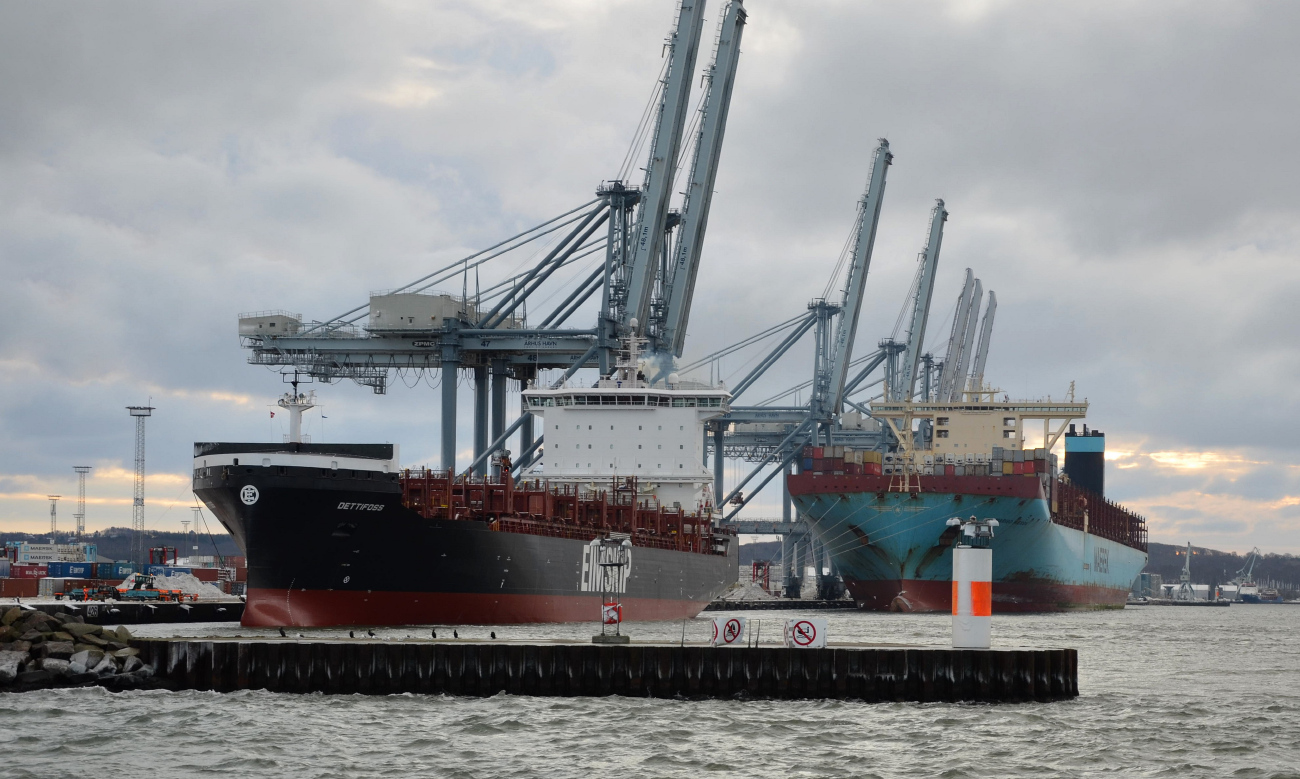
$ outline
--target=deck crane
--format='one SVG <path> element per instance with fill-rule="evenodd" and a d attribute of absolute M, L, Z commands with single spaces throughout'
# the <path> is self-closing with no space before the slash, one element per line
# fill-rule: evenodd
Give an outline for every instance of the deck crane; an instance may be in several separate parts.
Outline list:
<path fill-rule="evenodd" d="M 644 333 L 648 323 L 652 295 L 670 218 L 669 207 L 684 128 L 688 113 L 688 104 L 703 20 L 704 0 L 682 0 L 677 23 L 666 44 L 669 61 L 657 113 L 639 211 L 632 236 L 633 241 L 631 261 L 624 274 L 623 299 L 618 301 L 618 324 L 622 330 L 636 330 L 638 335 Z"/>
<path fill-rule="evenodd" d="M 948 216 L 943 199 L 938 199 L 932 211 L 928 239 L 921 256 L 921 267 L 913 303 L 908 335 L 901 366 L 902 372 L 896 387 L 890 387 L 893 400 L 910 400 L 915 396 L 916 384 L 927 323 L 932 300 L 937 267 L 945 222 Z"/>
<path fill-rule="evenodd" d="M 864 291 L 879 221 L 888 168 L 893 158 L 887 140 L 882 138 L 874 154 L 872 170 L 865 193 L 859 203 L 854 246 L 846 278 L 834 336 L 823 353 L 823 338 L 818 339 L 818 362 L 810 408 L 811 418 L 825 428 L 840 411 L 843 401 L 848 370 L 861 311 Z"/>
<path fill-rule="evenodd" d="M 738 62 L 740 41 L 746 18 L 742 0 L 732 0 L 724 12 L 715 48 L 714 61 L 704 74 L 705 90 L 700 121 L 671 262 L 667 266 L 668 277 L 663 279 L 663 300 L 650 332 L 654 349 L 679 357 L 683 354 L 687 326 L 700 259 Z"/>
<path fill-rule="evenodd" d="M 1248 554 L 1243 567 L 1237 572 L 1232 582 L 1239 585 L 1247 583 L 1253 583 L 1253 568 L 1259 557 L 1259 550 L 1257 546 Z"/>
<path fill-rule="evenodd" d="M 967 310 L 963 318 L 964 333 L 960 343 L 960 352 L 955 364 L 951 382 L 950 396 L 944 399 L 951 402 L 960 402 L 964 395 L 967 371 L 971 360 L 978 317 L 983 295 L 981 279 L 976 278 Z"/>
<path fill-rule="evenodd" d="M 983 387 L 983 381 L 985 369 L 997 305 L 996 293 L 990 289 L 988 296 L 988 300 L 981 325 L 978 346 L 975 352 L 975 357 L 970 376 L 970 389 L 975 392 L 980 392 Z"/>
<path fill-rule="evenodd" d="M 1172 599 L 1186 601 L 1197 600 L 1191 580 L 1190 567 L 1190 559 L 1196 553 L 1189 541 L 1185 551 L 1176 551 L 1176 555 L 1184 557 L 1184 564 L 1179 577 L 1179 583 L 1172 593 Z"/>
<path fill-rule="evenodd" d="M 964 285 L 958 299 L 954 314 L 952 327 L 939 380 L 938 399 L 944 402 L 948 400 L 957 381 L 956 369 L 965 335 L 970 305 L 974 292 L 975 279 L 971 269 L 967 267 Z"/>

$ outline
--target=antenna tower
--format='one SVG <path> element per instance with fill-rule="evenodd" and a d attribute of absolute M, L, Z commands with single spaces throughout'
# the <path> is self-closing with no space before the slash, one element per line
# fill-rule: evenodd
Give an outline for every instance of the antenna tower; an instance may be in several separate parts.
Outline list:
<path fill-rule="evenodd" d="M 132 558 L 141 567 L 147 562 L 144 539 L 144 498 L 145 476 L 145 420 L 150 416 L 154 406 L 143 407 L 126 407 L 130 415 L 135 418 L 136 426 L 134 458 L 135 462 L 132 531 Z"/>
<path fill-rule="evenodd" d="M 57 543 L 57 502 L 61 496 L 57 495 L 47 495 L 50 502 L 51 536 L 51 543 Z"/>
<path fill-rule="evenodd" d="M 85 486 L 87 474 L 92 470 L 92 466 L 74 466 L 74 470 L 78 475 L 78 492 L 77 509 L 74 515 L 76 529 L 75 530 L 76 537 L 79 541 L 85 533 Z"/>

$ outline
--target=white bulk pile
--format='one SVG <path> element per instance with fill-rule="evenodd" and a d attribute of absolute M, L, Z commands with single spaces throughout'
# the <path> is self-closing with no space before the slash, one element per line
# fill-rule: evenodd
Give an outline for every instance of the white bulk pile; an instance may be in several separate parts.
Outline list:
<path fill-rule="evenodd" d="M 769 600 L 778 597 L 765 591 L 759 583 L 751 581 L 742 581 L 732 584 L 732 588 L 721 596 L 720 600 L 729 601 Z"/>
<path fill-rule="evenodd" d="M 156 582 L 159 589 L 179 590 L 186 595 L 196 595 L 202 599 L 225 599 L 229 597 L 217 587 L 199 580 L 191 574 L 173 573 L 166 577 L 157 577 Z"/>

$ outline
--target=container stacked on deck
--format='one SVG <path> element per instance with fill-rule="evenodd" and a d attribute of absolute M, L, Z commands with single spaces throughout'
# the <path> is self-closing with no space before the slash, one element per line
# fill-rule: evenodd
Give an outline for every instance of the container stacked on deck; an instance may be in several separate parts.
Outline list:
<path fill-rule="evenodd" d="M 802 471 L 808 472 L 857 475 L 882 475 L 885 458 L 893 455 L 884 455 L 877 451 L 867 451 L 839 445 L 822 447 L 816 446 L 804 446 L 801 463 Z"/>

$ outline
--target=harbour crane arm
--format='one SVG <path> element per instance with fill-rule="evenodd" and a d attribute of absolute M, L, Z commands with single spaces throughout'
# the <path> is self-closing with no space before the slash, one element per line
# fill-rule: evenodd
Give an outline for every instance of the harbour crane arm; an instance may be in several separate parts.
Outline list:
<path fill-rule="evenodd" d="M 628 270 L 626 299 L 620 324 L 628 329 L 636 319 L 638 332 L 643 332 L 649 321 L 648 314 L 657 270 L 665 236 L 674 176 L 687 114 L 690 90 L 703 20 L 705 0 L 682 0 L 677 25 L 669 39 L 667 75 L 659 107 L 646 170 L 646 178 L 633 238 L 634 245 L 631 265 Z"/>
<path fill-rule="evenodd" d="M 918 370 L 932 298 L 937 266 L 943 234 L 944 224 L 948 216 L 943 199 L 937 199 L 932 213 L 928 239 L 922 255 L 920 274 L 915 294 L 907 341 L 902 363 L 903 374 L 899 383 L 899 392 L 895 400 L 909 400 L 914 396 Z"/>
<path fill-rule="evenodd" d="M 961 350 L 953 376 L 949 400 L 954 403 L 962 400 L 965 388 L 966 376 L 971 359 L 980 307 L 983 298 L 982 283 L 979 279 L 975 279 L 975 283 L 969 306 L 964 318 L 964 334 L 961 344 Z"/>
<path fill-rule="evenodd" d="M 859 205 L 855 244 L 845 283 L 839 318 L 829 353 L 830 357 L 825 374 L 820 379 L 815 401 L 820 402 L 821 408 L 813 408 L 814 413 L 819 416 L 837 413 L 842 404 L 846 379 L 861 311 L 864 291 L 880 216 L 887 171 L 892 159 L 888 141 L 882 138 L 875 152 L 871 174 L 866 191 Z"/>
<path fill-rule="evenodd" d="M 967 268 L 964 286 L 958 299 L 943 365 L 939 380 L 938 397 L 941 401 L 946 401 L 950 397 L 957 363 L 960 357 L 961 345 L 964 339 L 966 324 L 965 317 L 968 312 L 970 299 L 974 289 L 974 278 L 972 269 Z"/>
<path fill-rule="evenodd" d="M 981 326 L 979 340 L 971 373 L 971 389 L 978 392 L 983 386 L 983 382 L 985 369 L 997 305 L 996 293 L 990 289 Z"/>
<path fill-rule="evenodd" d="M 660 332 L 659 349 L 680 357 L 683 352 L 687 326 L 698 270 L 738 61 L 740 41 L 746 18 L 742 0 L 731 0 L 725 11 L 719 34 L 713 63 L 706 74 L 706 94 L 701 108 L 702 118 L 697 136 L 672 262 L 669 267 L 670 278 L 664 280 L 666 301 Z"/>

